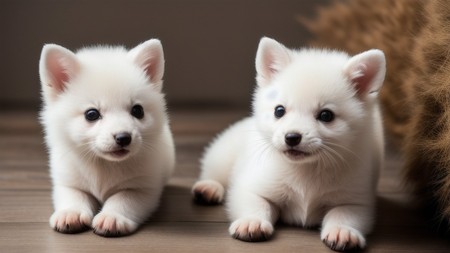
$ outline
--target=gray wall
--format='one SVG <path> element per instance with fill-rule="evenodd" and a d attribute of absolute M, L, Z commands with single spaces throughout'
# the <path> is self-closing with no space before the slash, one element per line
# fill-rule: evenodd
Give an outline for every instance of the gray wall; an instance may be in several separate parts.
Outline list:
<path fill-rule="evenodd" d="M 150 38 L 158 38 L 162 40 L 166 58 L 165 91 L 170 105 L 206 105 L 211 104 L 246 107 L 250 104 L 251 92 L 254 85 L 254 59 L 258 42 L 262 36 L 270 36 L 290 47 L 300 47 L 308 40 L 308 34 L 295 18 L 299 16 L 310 16 L 314 14 L 315 6 L 326 1 L 302 0 L 0 0 L 0 106 L 4 108 L 10 106 L 20 107 L 31 106 L 38 108 L 40 102 L 39 91 L 38 62 L 41 48 L 46 43 L 56 43 L 73 50 L 91 44 L 108 44 L 123 45 L 130 48 Z"/>

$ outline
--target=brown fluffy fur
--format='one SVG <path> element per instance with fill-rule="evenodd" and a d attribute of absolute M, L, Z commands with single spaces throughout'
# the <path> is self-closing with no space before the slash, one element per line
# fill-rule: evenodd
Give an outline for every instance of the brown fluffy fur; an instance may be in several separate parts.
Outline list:
<path fill-rule="evenodd" d="M 381 94 L 385 124 L 386 128 L 403 152 L 406 160 L 404 170 L 405 178 L 426 201 L 437 209 L 439 217 L 448 223 L 450 219 L 450 61 L 450 1 L 446 0 L 423 1 L 419 0 L 352 0 L 336 2 L 328 7 L 320 9 L 318 18 L 304 22 L 316 37 L 313 45 L 337 48 L 353 53 L 361 52 L 370 48 L 379 48 L 385 52 L 387 59 L 387 76 Z"/>
<path fill-rule="evenodd" d="M 317 38 L 311 43 L 315 46 L 341 49 L 351 54 L 355 54 L 373 48 L 378 48 L 385 52 L 387 60 L 387 71 L 385 84 L 381 92 L 381 99 L 385 116 L 384 120 L 389 132 L 397 143 L 404 138 L 406 125 L 409 121 L 413 108 L 411 108 L 411 82 L 404 82 L 409 78 L 409 74 L 412 63 L 412 56 L 411 52 L 415 45 L 414 36 L 419 33 L 423 25 L 422 15 L 423 9 L 422 0 L 399 1 L 395 0 L 356 0 L 352 1 L 336 1 L 331 7 L 319 9 L 318 18 L 314 20 L 303 21 Z"/>

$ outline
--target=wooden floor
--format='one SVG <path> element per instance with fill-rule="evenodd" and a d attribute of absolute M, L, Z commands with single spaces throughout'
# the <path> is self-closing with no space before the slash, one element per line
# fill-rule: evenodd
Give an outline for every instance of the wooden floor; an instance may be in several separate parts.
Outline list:
<path fill-rule="evenodd" d="M 167 252 L 317 252 L 332 252 L 319 240 L 319 230 L 309 230 L 281 225 L 276 225 L 276 234 L 271 241 L 259 243 L 247 243 L 232 239 L 227 233 L 228 223 L 223 206 L 209 207 L 195 205 L 191 200 L 190 188 L 198 174 L 198 160 L 204 147 L 213 136 L 227 125 L 245 115 L 245 112 L 224 111 L 222 110 L 212 111 L 179 110 L 171 112 L 172 125 L 177 149 L 177 163 L 176 172 L 166 188 L 159 211 L 134 235 L 121 238 L 104 238 L 89 232 L 72 235 L 60 234 L 49 228 L 48 219 L 52 212 L 51 195 L 51 184 L 48 176 L 47 159 L 42 136 L 36 113 L 11 111 L 0 112 L 0 252 Z M 450 252 L 450 245 L 449 241 L 432 233 L 408 194 L 402 190 L 398 173 L 402 162 L 395 154 L 388 153 L 386 166 L 382 173 L 378 193 L 377 226 L 368 239 L 368 249 L 364 252 Z"/>

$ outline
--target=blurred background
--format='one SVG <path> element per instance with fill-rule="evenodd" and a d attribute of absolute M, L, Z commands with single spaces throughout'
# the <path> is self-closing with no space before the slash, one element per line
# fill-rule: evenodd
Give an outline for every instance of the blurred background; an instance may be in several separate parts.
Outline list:
<path fill-rule="evenodd" d="M 131 48 L 150 38 L 159 38 L 162 42 L 165 52 L 166 66 L 164 90 L 167 95 L 169 107 L 200 107 L 209 106 L 249 108 L 251 100 L 251 93 L 255 83 L 254 60 L 258 43 L 262 36 L 272 37 L 289 47 L 299 48 L 306 45 L 310 35 L 299 22 L 298 17 L 312 17 L 318 5 L 324 4 L 328 0 L 32 0 L 0 0 L 0 105 L 1 109 L 22 108 L 33 108 L 37 111 L 40 105 L 40 85 L 38 73 L 38 63 L 42 46 L 47 43 L 56 43 L 72 50 L 95 44 L 122 45 Z"/>

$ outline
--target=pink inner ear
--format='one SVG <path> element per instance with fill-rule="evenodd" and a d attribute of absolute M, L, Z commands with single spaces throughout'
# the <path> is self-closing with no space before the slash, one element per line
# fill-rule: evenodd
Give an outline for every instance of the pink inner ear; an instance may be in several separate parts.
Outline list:
<path fill-rule="evenodd" d="M 275 74 L 279 71 L 279 69 L 278 65 L 274 62 L 273 61 L 270 65 L 269 63 L 268 70 L 269 73 L 268 74 L 269 76 L 273 76 Z"/>
<path fill-rule="evenodd" d="M 50 86 L 54 88 L 59 92 L 63 91 L 65 87 L 65 83 L 69 81 L 69 75 L 64 67 L 64 63 L 58 58 L 54 58 L 51 60 L 49 60 L 48 65 L 48 69 L 51 74 L 52 78 L 51 83 L 47 84 Z"/>
<path fill-rule="evenodd" d="M 152 50 L 147 52 L 140 55 L 138 55 L 137 60 L 138 64 L 143 68 L 146 74 L 150 79 L 151 82 L 156 83 L 160 82 L 162 78 L 163 70 L 163 62 L 160 62 L 162 57 L 161 53 L 156 50 Z"/>
<path fill-rule="evenodd" d="M 265 62 L 269 76 L 269 77 L 273 77 L 273 75 L 279 73 L 282 68 L 288 64 L 289 60 L 287 53 L 283 51 L 285 49 L 281 48 L 276 48 L 272 51 L 267 53 L 265 57 Z"/>
<path fill-rule="evenodd" d="M 157 65 L 156 63 L 155 56 L 147 56 L 147 58 L 142 62 L 144 62 L 143 66 L 144 70 L 151 80 L 155 82 L 155 77 L 157 74 L 159 70 Z"/>
<path fill-rule="evenodd" d="M 358 66 L 352 77 L 352 81 L 355 85 L 358 94 L 364 94 L 368 92 L 371 86 L 371 84 L 376 74 L 376 70 L 374 66 L 369 66 L 365 64 L 362 63 L 358 65 Z"/>

